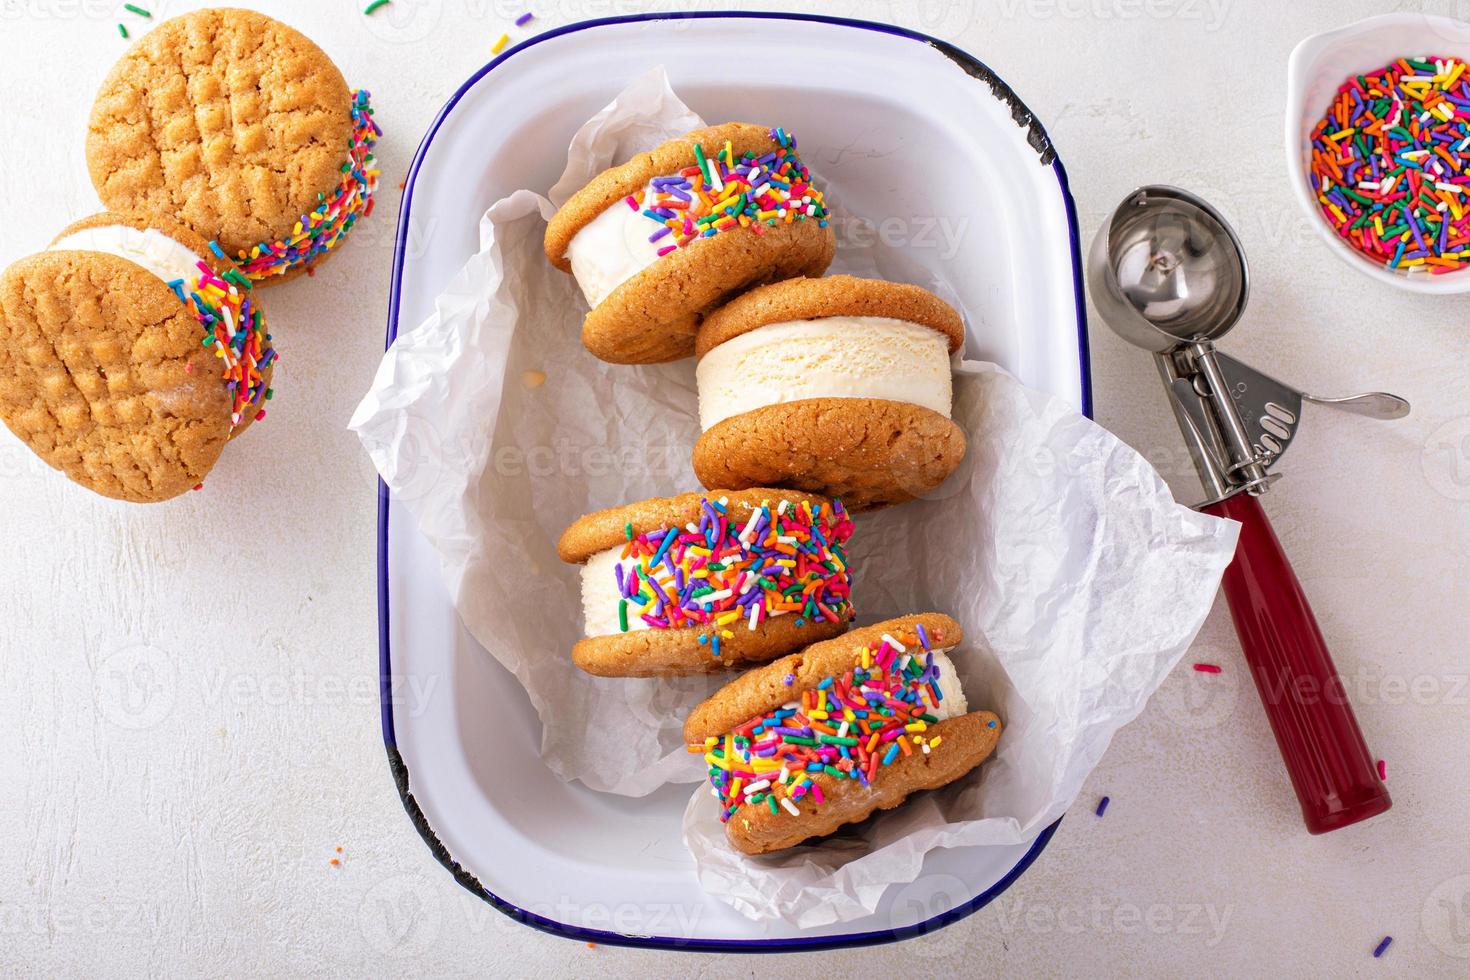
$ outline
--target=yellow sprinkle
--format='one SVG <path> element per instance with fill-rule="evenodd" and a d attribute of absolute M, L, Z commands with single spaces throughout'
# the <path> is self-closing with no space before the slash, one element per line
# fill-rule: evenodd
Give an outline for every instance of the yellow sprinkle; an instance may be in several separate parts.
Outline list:
<path fill-rule="evenodd" d="M 505 48 L 509 41 L 509 35 L 503 33 L 492 48 L 492 54 L 499 54 Z"/>
<path fill-rule="evenodd" d="M 721 626 L 725 626 L 739 618 L 740 612 L 733 610 L 722 614 L 716 618 L 716 625 Z"/>
<path fill-rule="evenodd" d="M 828 712 L 824 710 L 814 710 L 808 711 L 807 716 L 812 719 L 819 720 L 827 720 L 830 716 Z"/>
<path fill-rule="evenodd" d="M 722 630 L 719 635 L 723 639 L 733 639 L 734 635 L 733 631 L 726 630 Z"/>
<path fill-rule="evenodd" d="M 937 747 L 942 740 L 942 736 L 936 736 L 930 739 L 928 744 L 932 747 Z"/>
<path fill-rule="evenodd" d="M 707 753 L 704 760 L 711 765 L 723 769 L 729 769 L 729 761 L 713 753 Z"/>

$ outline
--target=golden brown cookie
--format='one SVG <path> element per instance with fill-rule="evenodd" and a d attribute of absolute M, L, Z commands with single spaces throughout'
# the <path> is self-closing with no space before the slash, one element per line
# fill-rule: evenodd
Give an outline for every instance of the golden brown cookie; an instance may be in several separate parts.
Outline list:
<path fill-rule="evenodd" d="M 777 485 L 837 496 L 856 512 L 889 505 L 929 494 L 963 462 L 965 435 L 949 416 L 953 403 L 950 357 L 964 342 L 963 320 L 953 308 L 921 287 L 843 276 L 789 280 L 753 289 L 710 314 L 699 331 L 697 377 L 703 433 L 693 451 L 694 472 L 705 486 Z"/>
<path fill-rule="evenodd" d="M 920 286 L 842 275 L 792 278 L 750 290 L 710 313 L 701 326 L 696 339 L 696 355 L 702 357 L 717 345 L 763 326 L 790 321 L 819 319 L 836 316 L 861 316 L 897 319 L 930 327 L 946 337 L 950 354 L 963 346 L 965 329 L 961 315 L 948 304 Z"/>
<path fill-rule="evenodd" d="M 652 499 L 587 515 L 565 530 L 557 546 L 561 558 L 582 567 L 584 638 L 573 645 L 573 662 L 584 671 L 601 676 L 646 677 L 705 673 L 761 663 L 845 631 L 853 615 L 845 545 L 853 527 L 842 505 L 812 495 L 760 488 L 736 492 L 714 492 Z"/>
<path fill-rule="evenodd" d="M 925 613 L 892 619 L 813 646 L 737 677 L 699 705 L 686 721 L 685 737 L 692 750 L 704 750 L 712 789 L 720 801 L 728 839 L 740 851 L 754 856 L 787 848 L 901 804 L 912 792 L 944 786 L 972 770 L 991 753 L 1001 730 L 999 719 L 989 712 L 968 712 L 957 678 L 944 676 L 954 665 L 942 654 L 964 639 L 959 625 L 943 614 Z"/>
<path fill-rule="evenodd" d="M 110 497 L 137 502 L 161 501 L 196 487 L 215 464 L 225 444 L 262 414 L 276 357 L 248 282 L 230 261 L 216 257 L 202 237 L 170 219 L 111 213 L 92 216 L 66 228 L 48 250 L 15 262 L 0 277 L 0 419 L 40 457 L 83 486 Z"/>
<path fill-rule="evenodd" d="M 725 825 L 728 840 L 741 852 L 751 855 L 769 854 L 834 832 L 846 825 L 861 822 L 881 810 L 893 809 L 906 801 L 913 793 L 943 787 L 970 773 L 991 755 L 1002 731 L 998 717 L 988 711 L 978 711 L 939 722 L 930 729 L 931 737 L 941 740 L 931 751 L 901 755 L 868 787 L 853 779 L 837 779 L 823 772 L 811 777 L 823 789 L 824 801 L 818 804 L 814 795 L 806 795 L 794 804 L 800 813 L 796 817 L 783 810 L 773 815 L 767 807 L 750 803 L 741 804 Z"/>
<path fill-rule="evenodd" d="M 99 195 L 109 208 L 170 215 L 217 241 L 253 281 L 278 282 L 298 275 L 335 249 L 355 223 L 369 212 L 378 174 L 371 153 L 378 134 L 366 91 L 351 92 L 337 67 L 313 42 L 285 24 L 251 11 L 218 7 L 186 14 L 159 24 L 129 49 L 104 81 L 92 111 L 86 145 L 88 168 Z"/>
<path fill-rule="evenodd" d="M 828 225 L 826 206 L 796 152 L 795 141 L 785 131 L 744 123 L 731 123 L 686 133 L 597 176 L 559 209 L 546 228 L 545 249 L 552 264 L 576 275 L 592 308 L 583 324 L 583 344 L 598 357 L 616 363 L 655 363 L 691 356 L 699 323 L 707 312 L 748 286 L 795 276 L 821 275 L 835 252 L 835 235 Z M 578 234 L 599 221 L 622 218 L 622 230 L 579 253 Z M 666 177 L 682 184 L 663 186 Z"/>

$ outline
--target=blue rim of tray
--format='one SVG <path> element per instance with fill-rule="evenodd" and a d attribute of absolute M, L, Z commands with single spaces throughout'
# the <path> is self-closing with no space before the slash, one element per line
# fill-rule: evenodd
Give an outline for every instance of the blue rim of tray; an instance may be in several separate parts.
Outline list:
<path fill-rule="evenodd" d="M 611 945 L 695 952 L 792 952 L 872 946 L 932 933 L 968 916 L 993 901 L 1024 873 L 1044 850 L 1061 822 L 1060 818 L 1041 832 L 1015 866 L 998 882 L 969 901 L 910 926 L 859 933 L 783 939 L 699 939 L 630 935 L 562 923 L 520 908 L 494 895 L 454 859 L 429 823 L 410 789 L 408 769 L 396 745 L 392 707 L 388 561 L 389 493 L 380 478 L 377 521 L 380 702 L 383 734 L 391 772 L 406 812 L 430 850 L 461 885 L 500 912 L 525 925 L 563 938 Z M 768 12 L 645 13 L 583 21 L 545 31 L 502 53 L 470 77 L 443 106 L 417 149 L 405 183 L 396 240 L 385 343 L 385 350 L 396 339 L 402 277 L 413 191 L 420 166 L 441 125 L 462 98 L 479 80 L 510 58 L 538 43 L 595 27 L 660 20 L 733 18 L 814 22 L 877 32 L 913 40 L 934 48 L 974 78 L 989 86 L 994 95 L 1009 106 L 1016 124 L 1027 130 L 1027 138 L 1042 164 L 1053 168 L 1064 203 L 1070 233 L 1074 298 L 1077 320 L 1082 410 L 1090 419 L 1093 413 L 1089 351 L 1077 216 L 1066 173 L 1043 127 L 1004 81 L 977 58 L 947 42 L 895 25 L 815 14 Z"/>

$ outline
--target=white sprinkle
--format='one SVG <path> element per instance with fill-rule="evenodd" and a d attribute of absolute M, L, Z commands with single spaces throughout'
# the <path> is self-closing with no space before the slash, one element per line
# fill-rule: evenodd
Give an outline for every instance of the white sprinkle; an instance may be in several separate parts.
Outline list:
<path fill-rule="evenodd" d="M 760 509 L 753 509 L 747 524 L 737 537 L 744 544 L 748 544 L 750 535 L 752 535 L 761 515 Z"/>
<path fill-rule="evenodd" d="M 838 732 L 838 737 L 846 737 L 849 730 L 849 721 L 844 720 L 839 727 Z"/>
<path fill-rule="evenodd" d="M 881 637 L 882 641 L 894 647 L 897 652 L 902 653 L 906 653 L 906 647 L 895 639 L 888 633 L 884 633 Z"/>
<path fill-rule="evenodd" d="M 1463 193 L 1463 188 L 1459 185 L 1447 182 L 1436 182 L 1436 188 L 1443 191 L 1447 191 L 1455 193 Z"/>
<path fill-rule="evenodd" d="M 705 604 L 712 604 L 729 597 L 734 593 L 729 589 L 723 589 L 698 597 L 698 601 Z"/>
<path fill-rule="evenodd" d="M 751 603 L 748 629 L 754 631 L 757 626 L 758 617 L 761 606 L 760 602 Z"/>
<path fill-rule="evenodd" d="M 747 796 L 765 789 L 771 785 L 769 778 L 750 783 L 745 787 L 744 791 Z"/>
<path fill-rule="evenodd" d="M 799 816 L 801 813 L 789 797 L 784 797 L 780 800 L 782 805 L 792 816 Z"/>
<path fill-rule="evenodd" d="M 796 544 L 798 540 L 796 536 L 787 536 L 777 535 L 777 541 L 779 542 L 789 544 Z"/>
<path fill-rule="evenodd" d="M 779 505 L 777 511 L 778 516 L 784 516 L 789 506 L 789 501 L 785 500 L 782 500 Z"/>

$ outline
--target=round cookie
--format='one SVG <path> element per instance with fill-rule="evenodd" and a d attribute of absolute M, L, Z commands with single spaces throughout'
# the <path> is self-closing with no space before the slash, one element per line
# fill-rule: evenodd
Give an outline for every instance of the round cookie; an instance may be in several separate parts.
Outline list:
<path fill-rule="evenodd" d="M 86 144 L 87 165 L 98 194 L 109 209 L 170 215 L 218 242 L 250 279 L 270 284 L 296 277 L 333 252 L 360 218 L 370 213 L 378 175 L 371 152 L 379 134 L 366 91 L 350 91 L 337 67 L 313 42 L 285 24 L 251 11 L 216 7 L 182 15 L 158 25 L 128 50 L 105 79 L 91 113 Z"/>
<path fill-rule="evenodd" d="M 705 753 L 712 790 L 721 803 L 728 841 L 744 854 L 759 855 L 791 847 L 902 804 L 913 792 L 941 787 L 970 772 L 991 754 L 1002 730 L 998 718 L 988 711 L 971 712 L 948 654 L 964 637 L 958 625 L 946 615 L 927 613 L 901 617 L 856 630 L 748 672 L 727 684 L 694 710 L 684 726 L 689 749 Z"/>
<path fill-rule="evenodd" d="M 562 560 L 582 566 L 582 594 L 585 638 L 573 645 L 573 661 L 580 669 L 599 676 L 646 677 L 707 673 L 762 663 L 845 631 L 853 615 L 845 544 L 853 528 L 842 505 L 814 495 L 756 487 L 738 492 L 693 493 L 650 500 L 592 513 L 571 524 L 557 544 Z"/>
<path fill-rule="evenodd" d="M 227 443 L 263 415 L 276 356 L 249 283 L 232 263 L 215 255 L 203 237 L 167 218 L 105 212 L 65 228 L 48 250 L 17 261 L 0 275 L 0 419 L 41 458 L 79 484 L 105 496 L 139 503 L 166 500 L 201 484 Z"/>
<path fill-rule="evenodd" d="M 697 378 L 703 432 L 692 453 L 694 472 L 705 486 L 777 485 L 840 497 L 854 512 L 881 507 L 926 495 L 962 463 L 966 445 L 963 432 L 953 421 L 950 358 L 964 343 L 964 322 L 953 308 L 919 286 L 839 276 L 793 279 L 753 289 L 710 314 L 699 329 Z"/>
<path fill-rule="evenodd" d="M 549 222 L 544 243 L 547 256 L 556 267 L 575 275 L 591 308 L 584 322 L 582 337 L 585 347 L 601 359 L 616 363 L 656 363 L 691 356 L 697 327 L 707 312 L 750 285 L 797 276 L 820 275 L 830 263 L 836 246 L 824 201 L 796 152 L 796 140 L 784 131 L 746 123 L 730 123 L 686 133 L 597 176 L 564 204 Z"/>

